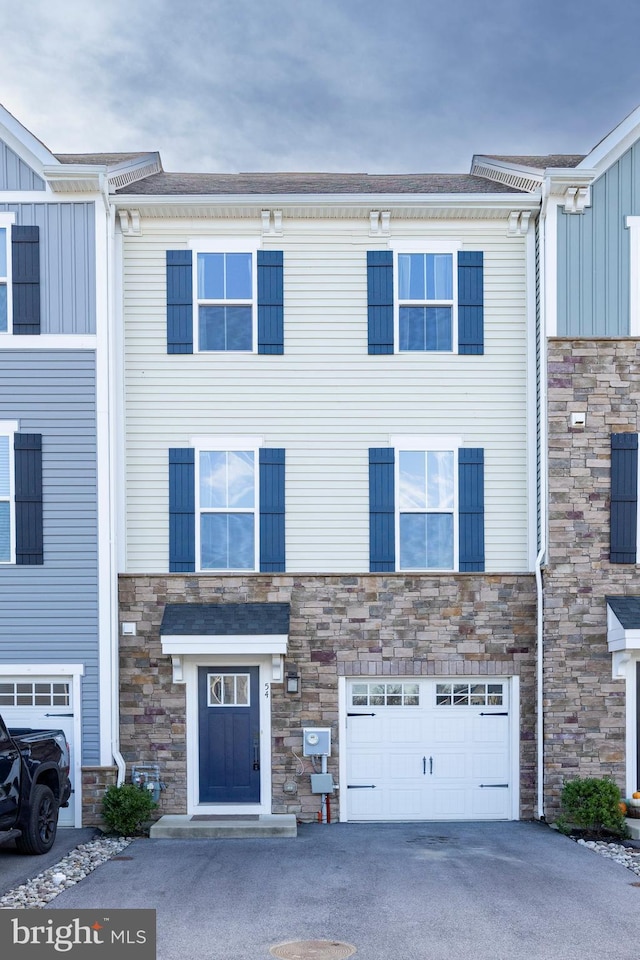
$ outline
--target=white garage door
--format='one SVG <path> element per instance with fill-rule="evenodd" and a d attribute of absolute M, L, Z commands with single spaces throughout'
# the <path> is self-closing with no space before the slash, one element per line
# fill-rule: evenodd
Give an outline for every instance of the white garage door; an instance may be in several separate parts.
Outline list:
<path fill-rule="evenodd" d="M 0 712 L 8 728 L 30 727 L 37 729 L 60 729 L 64 731 L 71 750 L 71 771 L 74 767 L 72 678 L 55 677 L 18 678 L 0 677 Z M 74 826 L 73 793 L 68 807 L 60 809 L 59 824 L 63 826 Z"/>
<path fill-rule="evenodd" d="M 347 815 L 349 820 L 480 820 L 509 819 L 511 815 L 509 685 L 507 681 L 408 678 L 380 681 L 349 681 L 347 689 Z"/>

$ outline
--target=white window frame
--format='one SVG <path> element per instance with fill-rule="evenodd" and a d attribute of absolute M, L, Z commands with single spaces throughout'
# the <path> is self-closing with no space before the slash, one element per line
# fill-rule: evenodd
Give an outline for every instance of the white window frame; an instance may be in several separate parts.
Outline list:
<path fill-rule="evenodd" d="M 259 451 L 263 444 L 263 437 L 193 437 L 190 442 L 195 452 L 195 536 L 196 568 L 197 572 L 219 575 L 259 572 L 260 545 L 259 539 L 260 527 L 259 472 Z M 201 518 L 202 510 L 200 506 L 200 453 L 209 451 L 224 452 L 248 451 L 254 453 L 254 508 L 234 508 L 233 512 L 254 513 L 254 564 L 252 569 L 226 568 L 222 569 L 204 568 L 201 564 Z M 218 511 L 206 510 L 206 512 L 231 512 L 222 508 Z"/>
<path fill-rule="evenodd" d="M 258 354 L 257 293 L 257 252 L 261 245 L 257 238 L 248 238 L 220 237 L 218 238 L 198 238 L 190 240 L 188 245 L 193 252 L 192 268 L 194 353 L 206 356 L 217 355 L 245 355 Z M 198 296 L 198 255 L 207 253 L 227 254 L 240 253 L 249 253 L 252 257 L 252 300 L 200 300 Z M 252 306 L 252 350 L 224 350 L 216 351 L 200 349 L 200 338 L 199 309 L 201 305 L 206 306 L 218 306 L 229 305 Z"/>
<path fill-rule="evenodd" d="M 396 568 L 399 573 L 449 573 L 458 572 L 459 565 L 459 449 L 463 446 L 461 437 L 407 437 L 391 437 L 390 444 L 395 450 L 394 460 L 395 521 L 395 554 L 397 559 Z M 400 514 L 411 512 L 419 513 L 442 512 L 423 510 L 409 511 L 400 509 L 399 495 L 400 485 L 400 458 L 399 454 L 404 451 L 429 453 L 427 452 L 449 451 L 453 453 L 453 566 L 449 568 L 405 568 L 400 566 Z"/>
<path fill-rule="evenodd" d="M 629 250 L 630 254 L 629 271 L 629 336 L 634 337 L 640 336 L 640 216 L 626 216 L 625 225 L 629 230 Z"/>
<path fill-rule="evenodd" d="M 394 241 L 389 245 L 393 252 L 394 298 L 394 353 L 405 356 L 412 356 L 425 354 L 430 356 L 439 355 L 450 356 L 458 353 L 458 284 L 457 253 L 462 247 L 461 241 L 435 240 L 416 240 Z M 399 294 L 399 267 L 398 254 L 450 254 L 452 258 L 452 300 L 414 301 L 401 300 Z M 400 350 L 400 308 L 406 306 L 422 306 L 435 307 L 442 306 L 451 307 L 452 339 L 452 349 L 448 351 L 410 351 Z"/>
<path fill-rule="evenodd" d="M 15 222 L 15 213 L 0 213 L 0 228 L 6 229 L 6 252 L 7 276 L 0 276 L 0 285 L 6 286 L 7 292 L 7 331 L 0 331 L 0 337 L 5 337 L 11 335 L 13 331 L 13 314 L 12 291 L 12 247 L 11 240 L 12 228 Z"/>
<path fill-rule="evenodd" d="M 1 502 L 9 501 L 10 531 L 9 529 L 10 547 L 10 560 L 0 560 L 0 566 L 6 566 L 15 565 L 16 561 L 16 535 L 15 512 L 15 434 L 18 432 L 19 426 L 17 421 L 0 421 L 0 437 L 8 437 L 9 461 L 9 496 L 0 498 Z"/>

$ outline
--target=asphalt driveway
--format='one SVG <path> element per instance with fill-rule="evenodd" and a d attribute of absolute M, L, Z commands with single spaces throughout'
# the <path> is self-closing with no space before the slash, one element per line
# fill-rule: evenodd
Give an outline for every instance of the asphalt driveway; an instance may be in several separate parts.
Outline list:
<path fill-rule="evenodd" d="M 93 839 L 100 832 L 93 828 L 60 828 L 57 832 L 55 843 L 49 853 L 39 856 L 25 856 L 17 852 L 13 841 L 0 845 L 0 897 L 46 870 L 67 856 L 69 852 L 79 845 Z"/>
<path fill-rule="evenodd" d="M 269 947 L 285 941 L 322 939 L 351 943 L 357 948 L 356 960 L 442 960 L 459 957 L 475 960 L 637 960 L 640 945 L 640 876 L 536 823 L 489 823 L 346 824 L 301 826 L 296 840 L 139 840 L 51 903 L 51 908 L 157 908 L 158 960 L 270 960 Z"/>

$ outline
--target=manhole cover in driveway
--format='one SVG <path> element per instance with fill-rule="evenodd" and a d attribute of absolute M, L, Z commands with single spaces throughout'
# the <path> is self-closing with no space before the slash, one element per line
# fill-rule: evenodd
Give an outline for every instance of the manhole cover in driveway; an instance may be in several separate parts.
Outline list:
<path fill-rule="evenodd" d="M 281 943 L 270 948 L 270 953 L 281 960 L 343 960 L 353 955 L 357 951 L 354 946 L 344 942 L 321 940 L 310 940 L 306 941 L 296 941 Z"/>

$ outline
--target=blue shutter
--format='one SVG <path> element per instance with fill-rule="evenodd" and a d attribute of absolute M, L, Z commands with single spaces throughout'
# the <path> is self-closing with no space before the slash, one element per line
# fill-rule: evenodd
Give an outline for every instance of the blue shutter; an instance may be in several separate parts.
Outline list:
<path fill-rule="evenodd" d="M 393 251 L 367 251 L 368 326 L 368 354 L 394 354 L 394 328 Z"/>
<path fill-rule="evenodd" d="M 192 252 L 188 250 L 167 250 L 166 256 L 167 310 L 167 354 L 193 354 L 193 291 Z"/>
<path fill-rule="evenodd" d="M 637 554 L 638 436 L 635 432 L 611 435 L 611 496 L 610 519 L 610 562 L 619 564 L 628 563 L 636 564 Z"/>
<path fill-rule="evenodd" d="M 484 353 L 483 334 L 483 252 L 465 252 L 459 251 L 458 256 L 458 353 L 479 355 Z"/>
<path fill-rule="evenodd" d="M 171 448 L 169 453 L 169 572 L 195 572 L 195 451 L 190 448 Z"/>
<path fill-rule="evenodd" d="M 36 335 L 41 333 L 40 314 L 40 269 L 39 246 L 39 226 L 17 226 L 13 225 L 12 230 L 12 296 L 13 334 Z"/>
<path fill-rule="evenodd" d="M 285 572 L 285 449 L 260 449 L 259 454 L 260 525 L 260 572 Z"/>
<path fill-rule="evenodd" d="M 484 571 L 485 565 L 484 536 L 484 452 L 481 448 L 459 449 L 459 571 Z"/>
<path fill-rule="evenodd" d="M 257 257 L 258 326 L 258 354 L 284 354 L 283 279 L 283 253 L 279 251 L 258 250 Z"/>
<path fill-rule="evenodd" d="M 43 506 L 42 483 L 42 439 L 40 434 L 16 434 L 14 438 L 15 470 L 15 511 L 16 533 L 16 565 L 43 565 Z"/>
<path fill-rule="evenodd" d="M 395 570 L 395 509 L 394 486 L 394 448 L 369 448 L 369 498 L 370 520 L 370 572 L 386 572 Z"/>

